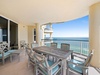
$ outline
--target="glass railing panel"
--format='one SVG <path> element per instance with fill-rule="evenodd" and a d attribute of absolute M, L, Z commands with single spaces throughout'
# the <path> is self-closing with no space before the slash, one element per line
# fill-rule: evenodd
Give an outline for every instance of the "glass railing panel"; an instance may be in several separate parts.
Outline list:
<path fill-rule="evenodd" d="M 83 54 L 88 55 L 89 51 L 89 42 L 82 42 L 82 50 L 81 54 L 82 54 L 85 55 Z"/>
<path fill-rule="evenodd" d="M 89 51 L 89 42 L 77 41 L 60 41 L 56 40 L 58 41 L 54 40 L 53 41 L 53 42 L 57 43 L 57 48 L 61 48 L 61 43 L 65 43 L 70 44 L 70 50 L 72 50 L 77 53 L 84 55 L 88 55 Z M 46 46 L 50 47 L 50 43 L 45 43 Z"/>

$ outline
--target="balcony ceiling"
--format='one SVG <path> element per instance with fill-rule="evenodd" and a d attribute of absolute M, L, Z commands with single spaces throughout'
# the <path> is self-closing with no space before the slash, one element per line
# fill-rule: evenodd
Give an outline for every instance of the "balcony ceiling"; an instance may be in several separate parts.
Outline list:
<path fill-rule="evenodd" d="M 90 6 L 95 3 L 100 2 L 100 0 L 0 0 L 0 14 L 7 17 L 8 18 L 18 23 L 28 25 L 33 25 L 34 23 L 45 24 L 43 23 L 54 22 L 59 22 L 71 20 L 84 16 L 89 14 L 89 6 Z"/>

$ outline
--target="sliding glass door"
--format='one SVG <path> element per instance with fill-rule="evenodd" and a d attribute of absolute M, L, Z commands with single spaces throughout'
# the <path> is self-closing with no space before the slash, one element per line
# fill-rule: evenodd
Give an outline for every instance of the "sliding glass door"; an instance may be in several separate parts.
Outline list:
<path fill-rule="evenodd" d="M 17 48 L 18 46 L 18 24 L 14 23 L 15 22 L 10 21 L 10 46 L 13 48 Z"/>
<path fill-rule="evenodd" d="M 7 42 L 9 43 L 8 47 L 9 46 L 14 49 L 14 48 L 18 48 L 18 24 L 14 22 L 0 16 L 0 40 L 1 44 L 3 42 Z"/>
<path fill-rule="evenodd" d="M 7 43 L 8 41 L 8 20 L 0 16 L 0 42 L 6 41 Z"/>

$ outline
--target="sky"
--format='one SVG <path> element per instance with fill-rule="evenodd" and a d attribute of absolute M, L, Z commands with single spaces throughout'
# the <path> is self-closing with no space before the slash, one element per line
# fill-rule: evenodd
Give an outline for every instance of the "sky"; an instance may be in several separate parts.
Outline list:
<path fill-rule="evenodd" d="M 84 16 L 84 17 L 73 20 L 62 23 L 56 24 L 52 24 L 53 29 L 53 33 L 52 37 L 89 37 L 89 16 Z"/>

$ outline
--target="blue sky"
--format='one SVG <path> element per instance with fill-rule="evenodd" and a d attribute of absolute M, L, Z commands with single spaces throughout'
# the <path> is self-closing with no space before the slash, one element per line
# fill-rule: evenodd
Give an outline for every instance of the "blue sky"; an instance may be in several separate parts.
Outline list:
<path fill-rule="evenodd" d="M 73 20 L 65 22 L 66 23 L 53 24 L 53 29 L 54 33 L 53 31 L 53 37 L 89 37 L 89 16 L 84 16 L 84 17 Z"/>

